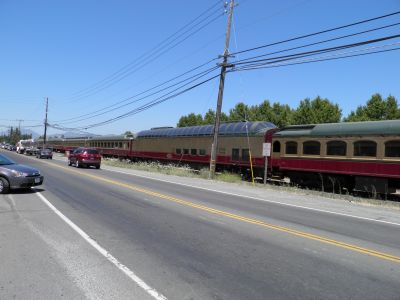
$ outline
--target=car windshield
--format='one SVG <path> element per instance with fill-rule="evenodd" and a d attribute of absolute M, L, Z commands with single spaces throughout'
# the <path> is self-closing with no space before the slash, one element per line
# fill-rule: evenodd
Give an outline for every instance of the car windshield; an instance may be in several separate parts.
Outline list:
<path fill-rule="evenodd" d="M 8 158 L 2 155 L 0 155 L 0 165 L 9 165 L 16 164 L 15 162 Z"/>

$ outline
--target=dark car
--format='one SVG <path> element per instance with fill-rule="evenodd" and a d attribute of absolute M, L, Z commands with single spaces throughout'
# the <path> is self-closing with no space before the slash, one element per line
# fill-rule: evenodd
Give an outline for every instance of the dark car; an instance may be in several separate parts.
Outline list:
<path fill-rule="evenodd" d="M 101 156 L 97 149 L 80 147 L 74 150 L 73 151 L 68 157 L 68 164 L 69 166 L 74 165 L 78 168 L 81 167 L 86 166 L 94 166 L 98 169 L 100 168 L 101 162 Z"/>
<path fill-rule="evenodd" d="M 45 149 L 38 149 L 36 152 L 36 156 L 37 158 L 41 158 L 52 159 L 53 157 L 53 153 L 51 149 L 47 149 L 47 148 Z"/>
<path fill-rule="evenodd" d="M 18 164 L 7 157 L 1 154 L 0 155 L 0 193 L 5 193 L 12 189 L 26 189 L 35 186 L 41 185 L 43 182 L 43 177 L 38 170 L 28 166 Z"/>

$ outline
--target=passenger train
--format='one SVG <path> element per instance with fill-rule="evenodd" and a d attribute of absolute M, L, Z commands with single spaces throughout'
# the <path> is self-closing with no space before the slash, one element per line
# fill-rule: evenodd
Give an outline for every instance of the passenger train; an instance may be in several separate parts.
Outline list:
<path fill-rule="evenodd" d="M 356 190 L 373 193 L 391 194 L 400 192 L 400 120 L 384 121 L 301 125 L 290 126 L 280 129 L 270 122 L 238 122 L 221 124 L 217 154 L 217 169 L 237 170 L 245 174 L 250 169 L 250 157 L 256 176 L 263 177 L 265 162 L 263 151 L 263 144 L 270 144 L 272 149 L 267 161 L 269 178 L 276 180 L 290 179 L 291 182 L 301 186 L 316 186 L 325 190 L 348 191 Z M 164 127 L 142 131 L 132 136 L 107 136 L 71 139 L 49 139 L 48 144 L 56 151 L 65 152 L 80 146 L 97 148 L 103 156 L 124 158 L 132 160 L 154 160 L 168 162 L 189 164 L 196 168 L 207 167 L 209 163 L 213 133 L 213 125 L 205 125 L 180 128 Z"/>

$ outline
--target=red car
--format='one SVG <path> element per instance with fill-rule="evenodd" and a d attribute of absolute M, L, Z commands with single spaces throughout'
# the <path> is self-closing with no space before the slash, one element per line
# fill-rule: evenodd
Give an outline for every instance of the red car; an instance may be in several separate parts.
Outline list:
<path fill-rule="evenodd" d="M 101 156 L 98 151 L 98 150 L 91 148 L 85 148 L 81 147 L 76 149 L 68 156 L 68 164 L 69 166 L 73 165 L 78 168 L 83 167 L 93 166 L 97 169 L 99 169 L 101 164 Z"/>

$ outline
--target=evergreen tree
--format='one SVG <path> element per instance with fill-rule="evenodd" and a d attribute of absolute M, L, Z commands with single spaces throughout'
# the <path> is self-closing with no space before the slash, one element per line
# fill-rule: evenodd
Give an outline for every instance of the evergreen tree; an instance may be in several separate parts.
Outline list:
<path fill-rule="evenodd" d="M 191 113 L 186 116 L 182 116 L 179 120 L 177 127 L 186 127 L 191 126 L 202 125 L 203 123 L 203 117 L 199 114 L 198 114 Z"/>
<path fill-rule="evenodd" d="M 214 110 L 210 109 L 205 113 L 205 114 L 203 118 L 203 125 L 214 125 L 215 123 L 216 114 Z M 222 111 L 220 118 L 220 122 L 227 122 L 228 120 L 228 116 L 223 112 Z"/>
<path fill-rule="evenodd" d="M 259 105 L 255 106 L 251 106 L 249 115 L 253 117 L 251 121 L 267 121 L 271 122 L 279 127 L 283 127 L 291 124 L 292 120 L 292 109 L 287 105 L 283 105 L 278 102 L 273 103 L 271 107 L 269 100 L 265 100 Z"/>
<path fill-rule="evenodd" d="M 253 115 L 249 116 L 249 109 L 248 105 L 244 104 L 243 102 L 239 102 L 239 103 L 235 105 L 235 107 L 229 110 L 229 115 L 228 119 L 233 122 L 238 121 L 250 120 L 253 121 Z"/>
<path fill-rule="evenodd" d="M 352 111 L 344 121 L 350 122 L 363 121 L 368 121 L 391 120 L 400 118 L 400 111 L 397 100 L 392 96 L 387 97 L 385 101 L 381 95 L 377 93 L 375 94 L 367 101 L 366 105 L 357 107 L 356 111 Z"/>

